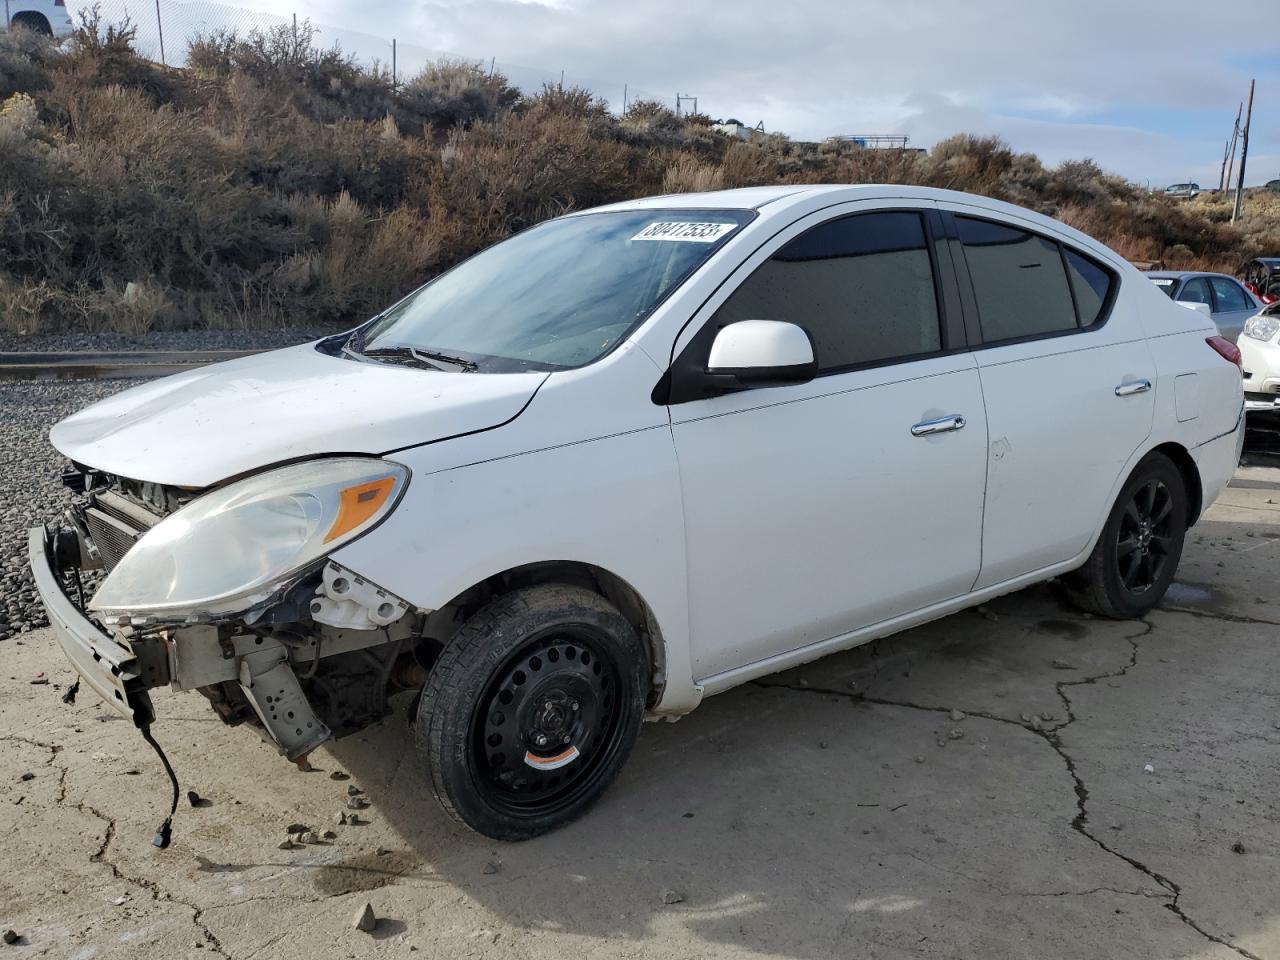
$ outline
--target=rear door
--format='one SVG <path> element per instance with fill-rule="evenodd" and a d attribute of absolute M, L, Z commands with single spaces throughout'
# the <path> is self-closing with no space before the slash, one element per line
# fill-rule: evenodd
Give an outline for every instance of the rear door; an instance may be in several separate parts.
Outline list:
<path fill-rule="evenodd" d="M 988 474 L 983 527 L 983 563 L 976 587 L 981 589 L 1071 559 L 1087 547 L 1127 461 L 1151 431 L 1156 370 L 1137 317 L 1112 316 L 1118 278 L 1110 268 L 1020 220 L 961 205 L 946 205 L 956 212 L 949 222 L 962 275 L 967 275 L 966 304 L 976 318 L 981 345 L 976 352 L 988 419 Z"/>
<path fill-rule="evenodd" d="M 1237 341 L 1247 320 L 1256 313 L 1260 307 L 1240 284 L 1233 279 L 1225 277 L 1210 277 L 1208 281 L 1214 300 L 1212 316 L 1222 335 L 1233 342 Z"/>
<path fill-rule="evenodd" d="M 671 396 L 670 411 L 684 498 L 693 660 L 699 681 L 968 592 L 979 568 L 986 439 L 982 394 L 974 357 L 967 351 L 954 279 L 938 260 L 949 256 L 937 211 L 855 203 L 801 220 L 759 250 L 693 320 L 675 350 L 673 392 L 681 369 L 703 370 L 713 337 L 725 325 L 744 319 L 788 320 L 809 330 L 821 371 L 810 383 L 760 388 L 712 396 Z"/>

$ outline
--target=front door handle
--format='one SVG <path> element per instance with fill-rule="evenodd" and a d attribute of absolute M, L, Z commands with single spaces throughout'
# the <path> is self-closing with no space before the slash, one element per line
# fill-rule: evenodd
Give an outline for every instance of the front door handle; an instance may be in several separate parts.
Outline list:
<path fill-rule="evenodd" d="M 1124 397 L 1144 393 L 1150 390 L 1152 385 L 1149 379 L 1142 379 L 1120 384 L 1115 388 L 1114 392 L 1117 397 Z"/>
<path fill-rule="evenodd" d="M 966 425 L 966 418 L 962 415 L 949 415 L 942 417 L 924 421 L 911 426 L 911 434 L 916 437 L 920 437 L 960 430 Z"/>

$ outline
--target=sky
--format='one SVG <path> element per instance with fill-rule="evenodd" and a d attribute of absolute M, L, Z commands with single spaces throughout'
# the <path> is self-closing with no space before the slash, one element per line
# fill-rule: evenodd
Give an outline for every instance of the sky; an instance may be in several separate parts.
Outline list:
<path fill-rule="evenodd" d="M 615 104 L 638 91 L 673 102 L 677 92 L 697 95 L 699 110 L 811 141 L 839 134 L 904 134 L 922 148 L 955 133 L 996 134 L 1017 150 L 1037 153 L 1047 164 L 1085 156 L 1135 182 L 1155 187 L 1187 179 L 1215 186 L 1238 106 L 1247 96 L 1250 77 L 1257 79 L 1246 183 L 1280 178 L 1280 34 L 1276 0 L 1160 0 L 1073 0 L 1055 3 L 1033 0 L 631 0 L 366 0 L 356 5 L 340 0 L 241 0 L 239 5 L 274 15 L 308 17 L 321 28 L 321 37 L 375 57 L 395 35 L 402 75 L 428 56 L 442 52 L 496 63 L 524 87 L 558 76 L 589 86 Z"/>

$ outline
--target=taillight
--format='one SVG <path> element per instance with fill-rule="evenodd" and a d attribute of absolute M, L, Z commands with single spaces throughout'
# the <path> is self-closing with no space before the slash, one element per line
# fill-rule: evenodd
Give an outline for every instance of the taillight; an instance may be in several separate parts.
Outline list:
<path fill-rule="evenodd" d="M 1234 343 L 1220 336 L 1206 337 L 1206 343 L 1210 346 L 1221 356 L 1229 362 L 1233 363 L 1243 374 L 1241 351 Z"/>

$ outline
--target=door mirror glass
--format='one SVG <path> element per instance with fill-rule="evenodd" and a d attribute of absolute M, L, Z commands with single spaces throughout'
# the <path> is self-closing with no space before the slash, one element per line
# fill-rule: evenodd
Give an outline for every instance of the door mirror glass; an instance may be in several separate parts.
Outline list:
<path fill-rule="evenodd" d="M 1198 301 L 1187 301 L 1179 300 L 1180 305 L 1203 314 L 1208 317 L 1212 317 L 1212 310 L 1210 304 Z"/>
<path fill-rule="evenodd" d="M 724 386 L 732 390 L 731 379 L 740 387 L 766 386 L 807 382 L 816 375 L 818 367 L 811 339 L 804 329 L 792 323 L 758 319 L 750 319 L 731 323 L 719 331 L 711 347 L 706 374 L 718 381 L 724 378 Z"/>

